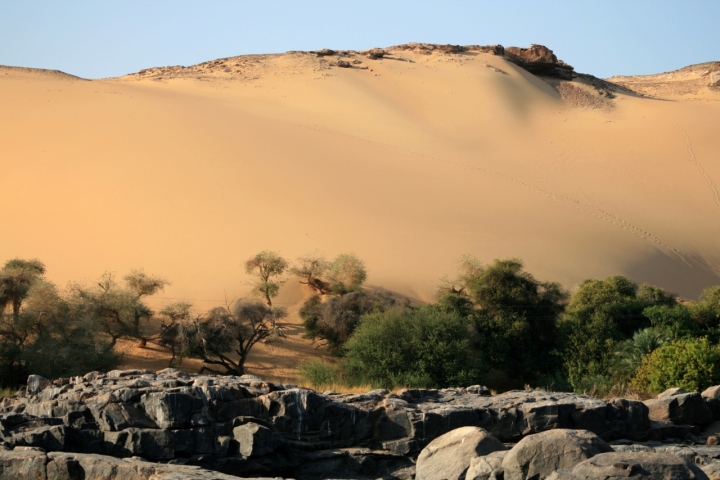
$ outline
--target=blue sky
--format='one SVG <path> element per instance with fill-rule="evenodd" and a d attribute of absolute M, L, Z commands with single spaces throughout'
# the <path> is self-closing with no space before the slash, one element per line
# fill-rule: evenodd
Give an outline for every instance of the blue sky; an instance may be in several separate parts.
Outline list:
<path fill-rule="evenodd" d="M 527 45 L 534 43 L 544 44 L 579 71 L 605 77 L 617 74 L 647 74 L 671 70 L 695 63 L 720 59 L 720 0 L 543 1 L 539 0 L 492 1 L 366 0 L 305 1 L 275 0 L 236 1 L 140 0 L 0 0 L 0 64 L 61 70 L 87 78 L 116 76 L 153 66 L 190 65 L 217 58 L 245 54 L 308 50 L 323 48 L 358 49 L 417 41 L 433 43 Z"/>

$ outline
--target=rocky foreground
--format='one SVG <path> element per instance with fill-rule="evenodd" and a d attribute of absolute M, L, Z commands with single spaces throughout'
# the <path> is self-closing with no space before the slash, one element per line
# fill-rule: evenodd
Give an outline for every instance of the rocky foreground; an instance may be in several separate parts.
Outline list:
<path fill-rule="evenodd" d="M 307 479 L 321 478 L 516 479 L 545 478 L 720 478 L 720 438 L 702 433 L 704 428 L 720 417 L 720 387 L 713 387 L 702 394 L 673 390 L 646 402 L 624 399 L 601 400 L 577 394 L 534 391 L 515 391 L 493 396 L 482 386 L 436 390 L 404 390 L 394 394 L 384 389 L 361 394 L 321 393 L 288 385 L 272 384 L 251 376 L 231 377 L 192 375 L 171 368 L 157 372 L 132 370 L 97 373 L 52 382 L 32 375 L 25 389 L 0 403 L 0 478 L 77 479 L 208 479 L 277 477 Z"/>

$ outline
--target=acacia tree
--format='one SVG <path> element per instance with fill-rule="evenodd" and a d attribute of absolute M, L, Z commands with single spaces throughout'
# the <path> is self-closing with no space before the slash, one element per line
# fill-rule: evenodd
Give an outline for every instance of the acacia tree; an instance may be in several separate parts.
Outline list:
<path fill-rule="evenodd" d="M 252 294 L 259 297 L 264 298 L 269 310 L 268 319 L 271 326 L 271 332 L 268 341 L 285 336 L 283 328 L 276 322 L 287 315 L 285 309 L 273 307 L 272 300 L 279 292 L 280 287 L 287 281 L 282 277 L 288 267 L 288 262 L 277 253 L 269 251 L 262 251 L 246 261 L 245 265 L 247 274 L 253 275 L 257 278 L 253 284 Z"/>
<path fill-rule="evenodd" d="M 302 257 L 298 258 L 298 264 L 290 269 L 291 273 L 299 277 L 301 284 L 307 285 L 321 295 L 329 294 L 332 291 L 330 283 L 322 279 L 330 267 L 330 263 L 321 256 L 317 255 L 307 255 Z"/>
<path fill-rule="evenodd" d="M 201 359 L 205 365 L 200 372 L 208 371 L 215 374 L 236 375 L 243 375 L 245 363 L 251 350 L 255 344 L 269 337 L 272 333 L 271 317 L 273 312 L 272 308 L 258 301 L 238 301 L 232 306 L 215 307 L 202 317 L 192 318 L 182 307 L 168 313 L 179 314 L 173 326 L 165 331 L 165 338 L 174 345 L 175 351 L 180 359 L 188 357 Z"/>
<path fill-rule="evenodd" d="M 353 254 L 341 254 L 336 257 L 329 266 L 329 277 L 332 289 L 336 293 L 344 293 L 358 290 L 366 280 L 367 274 L 364 262 Z"/>
<path fill-rule="evenodd" d="M 112 346 L 121 338 L 134 338 L 140 341 L 139 347 L 144 347 L 149 339 L 145 331 L 145 323 L 155 314 L 143 301 L 145 297 L 153 295 L 163 290 L 165 286 L 169 284 L 167 280 L 149 275 L 139 270 L 135 270 L 123 278 L 125 286 L 121 286 L 116 282 L 112 273 L 105 273 L 93 289 L 78 285 L 72 286 L 78 301 L 82 306 L 86 315 L 94 319 L 111 339 Z"/>
<path fill-rule="evenodd" d="M 473 279 L 480 276 L 484 272 L 485 268 L 480 260 L 473 256 L 469 255 L 464 255 L 457 263 L 457 271 L 455 275 L 443 277 L 440 281 L 440 285 L 438 289 L 438 297 L 442 297 L 449 294 L 463 296 L 467 298 L 468 293 L 467 291 L 469 282 Z"/>
<path fill-rule="evenodd" d="M 0 306 L 4 311 L 9 304 L 12 309 L 12 322 L 18 322 L 22 303 L 27 296 L 30 289 L 45 273 L 45 267 L 43 263 L 36 259 L 30 260 L 25 260 L 17 258 L 8 261 L 0 271 Z"/>
<path fill-rule="evenodd" d="M 187 326 L 192 324 L 192 304 L 185 302 L 175 302 L 164 307 L 159 313 L 162 319 L 158 339 L 159 344 L 169 349 L 172 355 L 167 367 L 172 367 L 179 353 L 182 354 L 183 345 L 187 342 L 186 336 L 187 332 Z"/>
<path fill-rule="evenodd" d="M 309 286 L 320 295 L 335 294 L 342 294 L 359 290 L 367 278 L 367 274 L 364 262 L 353 254 L 341 254 L 331 261 L 327 261 L 320 255 L 307 255 L 298 259 L 298 264 L 290 269 L 290 272 L 299 277 L 301 283 Z"/>
<path fill-rule="evenodd" d="M 280 287 L 287 281 L 281 278 L 288 266 L 288 262 L 277 253 L 269 251 L 262 251 L 249 259 L 245 262 L 246 274 L 255 276 L 256 280 L 253 284 L 252 294 L 265 299 L 268 307 L 272 308 L 272 300 L 279 292 Z"/>

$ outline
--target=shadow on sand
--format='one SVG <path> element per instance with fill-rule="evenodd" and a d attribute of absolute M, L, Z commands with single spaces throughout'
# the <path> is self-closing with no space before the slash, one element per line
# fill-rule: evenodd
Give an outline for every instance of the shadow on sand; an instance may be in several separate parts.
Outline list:
<path fill-rule="evenodd" d="M 702 290 L 708 287 L 720 285 L 720 272 L 699 256 L 686 256 L 682 258 L 676 255 L 658 251 L 652 255 L 643 258 L 624 267 L 622 273 L 637 282 L 653 284 L 664 288 L 687 299 L 696 299 Z"/>

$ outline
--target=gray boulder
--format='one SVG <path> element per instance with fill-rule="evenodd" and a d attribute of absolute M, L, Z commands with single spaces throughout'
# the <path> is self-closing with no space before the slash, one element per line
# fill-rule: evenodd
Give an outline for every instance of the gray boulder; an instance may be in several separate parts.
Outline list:
<path fill-rule="evenodd" d="M 104 432 L 104 441 L 110 448 L 109 453 L 114 456 L 121 457 L 139 456 L 152 461 L 168 460 L 174 457 L 175 448 L 174 437 L 171 431 L 163 430 L 130 428 L 117 432 Z"/>
<path fill-rule="evenodd" d="M 97 420 L 102 430 L 117 431 L 132 427 L 143 428 L 158 428 L 158 425 L 154 422 L 143 412 L 131 404 L 118 402 L 108 404 L 97 416 Z"/>
<path fill-rule="evenodd" d="M 502 467 L 502 461 L 509 451 L 505 450 L 503 451 L 496 451 L 484 456 L 478 457 L 472 459 L 465 478 L 467 480 L 503 480 L 504 476 L 504 471 Z"/>
<path fill-rule="evenodd" d="M 656 399 L 657 398 L 659 399 L 663 398 L 667 398 L 678 395 L 683 394 L 690 393 L 685 390 L 686 389 L 678 388 L 670 388 L 657 395 Z"/>
<path fill-rule="evenodd" d="M 720 480 L 720 463 L 711 463 L 700 467 L 702 471 L 706 474 L 709 480 Z"/>
<path fill-rule="evenodd" d="M 45 468 L 45 457 L 41 452 L 33 451 L 0 451 L 0 480 L 34 479 L 46 479 Z"/>
<path fill-rule="evenodd" d="M 27 393 L 30 395 L 36 395 L 53 383 L 51 381 L 39 375 L 29 375 L 27 381 Z"/>
<path fill-rule="evenodd" d="M 703 391 L 701 395 L 713 413 L 715 421 L 716 420 L 720 419 L 720 386 L 712 386 Z"/>
<path fill-rule="evenodd" d="M 202 403 L 191 396 L 183 393 L 171 392 L 158 392 L 144 395 L 141 401 L 145 410 L 150 418 L 155 421 L 160 428 L 185 428 L 189 425 L 194 408 L 202 407 Z"/>
<path fill-rule="evenodd" d="M 451 431 L 435 439 L 422 450 L 417 460 L 416 469 L 416 480 L 459 480 L 464 478 L 473 458 L 490 454 L 490 453 L 507 449 L 502 443 L 484 429 L 477 427 L 462 427 Z"/>
<path fill-rule="evenodd" d="M 706 425 L 713 421 L 713 416 L 712 412 L 703 398 L 700 394 L 696 392 L 690 393 L 679 393 L 661 398 L 643 401 L 649 410 L 649 419 L 657 421 L 669 421 L 676 425 Z"/>
<path fill-rule="evenodd" d="M 297 436 L 309 431 L 319 430 L 322 424 L 326 403 L 325 397 L 311 390 L 297 388 L 273 392 L 265 396 L 264 404 L 270 414 L 274 419 L 274 427 L 282 432 Z"/>
<path fill-rule="evenodd" d="M 626 478 L 653 480 L 707 480 L 707 475 L 696 466 L 674 455 L 663 453 L 637 452 L 614 452 L 599 454 L 576 465 L 572 470 L 572 480 L 612 480 Z"/>
<path fill-rule="evenodd" d="M 577 430 L 555 429 L 526 437 L 513 447 L 505 457 L 502 464 L 505 480 L 522 480 L 540 478 L 545 478 L 557 469 L 569 469 L 581 462 L 598 454 L 613 451 L 607 443 L 595 434 L 584 430 Z"/>

